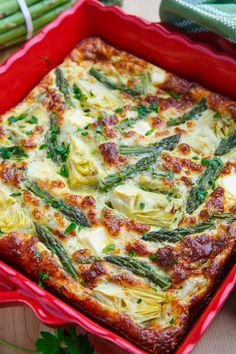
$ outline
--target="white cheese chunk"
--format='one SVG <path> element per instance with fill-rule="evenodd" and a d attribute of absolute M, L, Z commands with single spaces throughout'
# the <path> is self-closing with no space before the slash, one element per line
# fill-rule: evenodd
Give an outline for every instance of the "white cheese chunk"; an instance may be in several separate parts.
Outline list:
<path fill-rule="evenodd" d="M 236 197 L 236 175 L 229 175 L 222 178 L 222 186 L 226 192 L 232 196 L 232 197 Z"/>
<path fill-rule="evenodd" d="M 109 244 L 111 243 L 108 238 L 105 229 L 101 227 L 95 227 L 97 228 L 89 229 L 85 229 L 81 230 L 78 237 L 82 244 L 86 247 L 90 249 L 95 255 L 99 255 L 102 254 L 103 249 Z"/>
<path fill-rule="evenodd" d="M 154 67 L 151 75 L 151 79 L 153 84 L 156 85 L 154 84 L 159 84 L 163 82 L 164 82 L 166 76 L 166 72 L 163 70 L 159 68 Z"/>
<path fill-rule="evenodd" d="M 137 121 L 134 125 L 134 129 L 133 127 L 132 130 L 139 134 L 145 135 L 150 129 L 152 129 L 149 123 L 145 121 L 141 120 Z"/>
<path fill-rule="evenodd" d="M 87 116 L 84 113 L 81 109 L 75 108 L 77 109 L 72 109 L 68 110 L 65 114 L 65 120 L 74 125 L 80 128 L 84 127 L 88 124 L 93 122 L 94 120 L 94 118 Z"/>

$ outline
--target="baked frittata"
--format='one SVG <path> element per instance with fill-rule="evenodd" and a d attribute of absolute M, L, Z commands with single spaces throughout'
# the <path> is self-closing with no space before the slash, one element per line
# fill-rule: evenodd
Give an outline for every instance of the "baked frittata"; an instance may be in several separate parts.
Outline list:
<path fill-rule="evenodd" d="M 63 63 L 49 73 L 28 95 L 22 102 L 1 117 L 0 138 L 0 257 L 17 265 L 41 285 L 45 284 L 68 299 L 91 316 L 136 344 L 148 352 L 163 354 L 173 351 L 187 330 L 197 306 L 201 306 L 213 288 L 225 264 L 235 248 L 236 230 L 236 103 L 218 94 L 210 92 L 197 84 L 182 79 L 132 55 L 112 47 L 98 38 L 87 38 L 70 53 Z"/>

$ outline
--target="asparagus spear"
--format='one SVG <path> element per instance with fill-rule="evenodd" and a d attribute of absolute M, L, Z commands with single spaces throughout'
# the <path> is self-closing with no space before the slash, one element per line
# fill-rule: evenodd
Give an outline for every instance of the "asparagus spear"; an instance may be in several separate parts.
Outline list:
<path fill-rule="evenodd" d="M 65 144 L 59 144 L 58 139 L 58 137 L 60 133 L 60 129 L 57 122 L 57 118 L 55 114 L 53 113 L 50 118 L 50 127 L 46 135 L 46 139 L 47 149 L 48 152 L 47 157 L 51 158 L 52 160 L 58 164 L 61 162 L 65 162 L 69 153 L 69 145 L 65 146 Z"/>
<path fill-rule="evenodd" d="M 202 204 L 206 197 L 208 193 L 207 190 L 214 180 L 222 166 L 222 162 L 219 158 L 215 157 L 214 159 L 210 160 L 204 160 L 204 164 L 208 165 L 207 166 L 204 172 L 198 179 L 195 184 L 190 191 L 189 198 L 188 196 L 186 211 L 190 214 L 195 210 Z"/>
<path fill-rule="evenodd" d="M 96 79 L 110 89 L 119 90 L 124 92 L 132 96 L 138 96 L 143 94 L 143 88 L 140 86 L 132 87 L 128 87 L 121 83 L 119 83 L 119 84 L 112 81 L 105 75 L 100 71 L 99 71 L 93 67 L 89 70 L 89 74 L 96 78 Z"/>
<path fill-rule="evenodd" d="M 150 280 L 154 283 L 158 285 L 162 288 L 169 288 L 171 285 L 171 280 L 169 276 L 160 274 L 152 267 L 147 263 L 145 261 L 141 261 L 127 256 L 121 256 L 113 255 L 111 256 L 105 256 L 104 259 L 109 262 L 126 269 L 135 274 L 139 276 L 144 277 Z"/>
<path fill-rule="evenodd" d="M 63 72 L 60 68 L 57 67 L 55 70 L 56 80 L 56 84 L 64 96 L 66 102 L 71 106 L 73 106 L 70 95 L 70 86 L 68 82 L 65 78 Z"/>
<path fill-rule="evenodd" d="M 229 152 L 234 148 L 236 147 L 236 132 L 235 132 L 226 138 L 222 139 L 220 143 L 215 152 L 216 157 L 217 156 L 220 156 L 225 154 Z"/>
<path fill-rule="evenodd" d="M 198 119 L 203 112 L 207 109 L 206 101 L 207 100 L 203 99 L 199 102 L 201 103 L 196 104 L 194 108 L 188 112 L 184 114 L 184 115 L 177 118 L 172 118 L 167 121 L 167 125 L 170 126 L 174 126 L 182 124 L 186 122 L 187 121 L 194 119 Z"/>
<path fill-rule="evenodd" d="M 177 145 L 179 141 L 180 137 L 180 135 L 173 135 L 171 136 L 163 139 L 159 142 L 147 147 L 141 146 L 129 146 L 121 145 L 119 148 L 119 152 L 123 155 L 128 155 L 132 154 L 137 155 L 147 153 L 154 153 L 158 151 L 167 150 L 173 150 Z"/>
<path fill-rule="evenodd" d="M 48 249 L 49 249 L 57 255 L 66 271 L 74 278 L 76 279 L 77 277 L 77 273 L 73 265 L 64 248 L 54 235 L 47 228 L 43 227 L 38 224 L 34 222 L 35 229 L 39 237 L 40 241 L 44 243 Z"/>
<path fill-rule="evenodd" d="M 32 19 L 34 20 L 34 19 L 43 15 L 52 9 L 67 2 L 69 2 L 69 0 L 45 0 L 28 7 Z M 18 27 L 20 25 L 25 24 L 25 19 L 21 11 L 17 11 L 17 12 L 7 17 L 0 20 L 0 33 L 2 33 Z M 0 10 L 1 8 L 2 7 L 0 3 Z"/>
<path fill-rule="evenodd" d="M 8 0 L 3 2 L 2 1 L 0 8 L 0 19 L 8 16 L 18 11 L 20 11 L 20 7 L 19 6 L 18 1 L 14 0 Z M 38 2 L 41 0 L 26 0 L 26 3 L 28 6 Z"/>
<path fill-rule="evenodd" d="M 236 214 L 233 214 L 226 212 L 222 213 L 216 213 L 210 216 L 209 220 L 220 220 L 224 221 L 228 223 L 230 223 L 234 221 L 236 221 Z"/>
<path fill-rule="evenodd" d="M 48 192 L 40 188 L 36 182 L 27 181 L 26 186 L 27 189 L 29 190 L 41 199 L 46 203 L 50 205 L 54 208 L 60 210 L 71 222 L 75 222 L 78 226 L 79 225 L 86 227 L 90 226 L 87 219 L 85 215 L 80 209 L 75 207 L 68 204 L 63 200 L 59 200 L 54 197 Z"/>
<path fill-rule="evenodd" d="M 9 159 L 14 157 L 18 158 L 22 157 L 26 157 L 27 155 L 21 146 L 17 145 L 13 146 L 7 147 L 0 147 L 0 156 L 4 159 Z"/>
<path fill-rule="evenodd" d="M 69 2 L 61 6 L 59 6 L 48 12 L 42 16 L 39 17 L 33 20 L 34 30 L 35 32 L 46 24 L 50 22 L 56 17 L 63 11 L 73 4 L 77 0 L 70 0 Z M 18 27 L 0 34 L 0 47 L 5 45 L 7 43 L 14 40 L 16 37 L 23 38 L 21 37 L 27 33 L 27 31 L 25 25 L 22 25 Z"/>
<path fill-rule="evenodd" d="M 180 227 L 173 230 L 165 229 L 160 229 L 156 231 L 152 231 L 144 235 L 142 238 L 147 241 L 160 241 L 160 242 L 164 241 L 173 242 L 173 243 L 177 242 L 185 236 L 202 232 L 213 227 L 214 227 L 214 223 L 209 221 L 204 223 L 199 224 L 192 226 L 184 227 Z"/>
<path fill-rule="evenodd" d="M 100 185 L 100 189 L 105 190 L 121 182 L 127 178 L 130 177 L 135 174 L 138 173 L 142 172 L 148 169 L 157 159 L 163 149 L 173 150 L 178 144 L 180 137 L 180 135 L 175 135 L 168 138 L 164 138 L 158 143 L 158 147 L 147 156 L 137 161 L 134 165 L 130 165 L 128 166 L 124 169 L 114 174 L 111 174 L 106 177 L 101 181 Z M 168 144 L 169 141 L 169 146 Z"/>

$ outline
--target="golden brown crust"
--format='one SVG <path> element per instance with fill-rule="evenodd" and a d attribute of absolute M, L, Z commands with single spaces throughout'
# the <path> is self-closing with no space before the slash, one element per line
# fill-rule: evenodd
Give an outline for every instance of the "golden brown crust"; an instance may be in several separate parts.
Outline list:
<path fill-rule="evenodd" d="M 45 283 L 80 306 L 93 317 L 100 320 L 98 321 L 116 331 L 133 342 L 137 345 L 142 347 L 148 351 L 155 354 L 161 353 L 165 354 L 171 352 L 179 341 L 186 329 L 188 318 L 185 307 L 176 302 L 173 303 L 175 319 L 178 324 L 176 327 L 174 324 L 163 328 L 143 328 L 135 323 L 127 316 L 103 305 L 94 298 L 89 295 L 89 290 L 87 290 L 67 275 L 62 269 L 56 257 L 47 251 L 43 251 L 38 254 L 40 247 L 40 243 L 37 238 L 18 232 L 13 232 L 0 239 L 0 254 L 1 258 L 13 262 L 22 268 L 30 276 L 34 279 L 38 280 L 41 272 L 48 274 L 49 276 Z"/>
<path fill-rule="evenodd" d="M 144 233 L 149 232 L 151 227 L 138 221 L 120 217 L 112 210 L 103 206 L 101 211 L 96 209 L 97 199 L 91 195 L 81 196 L 61 191 L 63 199 L 68 203 L 83 210 L 91 226 L 100 226 L 116 242 L 123 231 L 132 237 L 125 243 L 124 252 L 131 256 L 150 257 L 153 263 L 171 276 L 172 285 L 168 292 L 173 297 L 170 311 L 174 318 L 174 322 L 139 324 L 129 316 L 103 304 L 91 295 L 93 289 L 103 280 L 122 286 L 150 289 L 150 284 L 145 280 L 127 271 L 116 273 L 116 269 L 111 271 L 105 261 L 97 260 L 91 264 L 80 264 L 80 258 L 94 256 L 86 247 L 73 252 L 71 257 L 77 270 L 81 276 L 81 283 L 71 278 L 63 269 L 58 258 L 46 249 L 37 238 L 20 232 L 13 232 L 0 238 L 0 257 L 18 265 L 37 281 L 41 273 L 48 273 L 49 277 L 44 282 L 105 325 L 127 338 L 137 345 L 154 354 L 163 354 L 172 352 L 187 330 L 193 306 L 201 303 L 208 294 L 234 249 L 236 242 L 236 225 L 225 226 L 221 225 L 216 233 L 210 231 L 199 235 L 187 236 L 176 244 L 157 247 L 155 251 L 141 239 Z M 157 130 L 151 137 L 160 138 L 169 136 L 170 130 L 168 126 L 164 130 L 165 120 L 164 113 L 172 110 L 178 114 L 193 108 L 195 104 L 205 98 L 209 107 L 221 114 L 228 113 L 236 120 L 236 104 L 223 96 L 210 92 L 196 83 L 192 83 L 168 72 L 163 83 L 155 85 L 152 93 L 135 100 L 135 109 L 142 107 L 147 108 L 151 105 L 159 105 L 158 113 L 151 113 L 147 119 L 150 126 Z M 139 82 L 135 75 L 146 74 L 150 64 L 132 55 L 112 47 L 97 38 L 90 38 L 83 41 L 67 58 L 87 70 L 92 63 L 101 68 L 108 74 L 131 74 L 126 83 L 128 87 L 134 88 Z M 203 164 L 191 157 L 193 150 L 188 144 L 182 142 L 175 151 L 182 157 L 176 156 L 169 152 L 162 152 L 161 170 L 177 173 L 176 181 L 187 189 L 195 182 L 191 175 L 203 173 L 204 168 Z M 49 74 L 39 83 L 39 88 L 43 91 L 42 104 L 47 111 L 56 113 L 59 127 L 63 126 L 66 103 L 62 93 L 54 85 L 54 74 Z M 104 137 L 112 139 L 118 136 L 115 125 L 121 120 L 125 119 L 133 108 L 130 103 L 107 115 L 101 111 L 100 119 L 90 124 L 94 131 L 100 126 Z M 183 216 L 179 225 L 195 225 L 199 218 L 206 219 L 214 212 L 224 212 L 225 194 L 223 188 L 217 187 L 209 196 L 199 216 Z M 97 143 L 97 151 L 105 167 L 122 167 L 132 159 L 119 153 L 118 144 L 113 141 L 103 143 L 106 139 Z M 25 179 L 26 164 L 19 162 L 5 161 L 0 164 L 0 177 L 3 183 L 16 187 Z M 26 207 L 30 208 L 34 219 L 42 222 L 46 211 L 50 212 L 50 206 L 44 204 L 30 192 L 23 192 L 23 200 Z M 63 243 L 77 235 L 75 230 L 65 233 L 68 220 L 58 211 L 53 211 L 53 216 L 57 228 L 53 230 L 54 235 Z M 176 291 L 181 291 L 182 283 L 204 277 L 204 289 L 191 293 L 189 301 L 184 302 L 184 297 L 175 298 Z M 58 179 L 38 179 L 39 186 L 55 196 L 55 189 L 65 189 L 67 185 L 58 175 Z M 36 126 L 32 135 L 20 141 L 24 148 L 30 150 L 39 146 L 33 139 L 43 132 L 43 127 Z M 194 128 L 195 122 L 189 120 L 184 128 L 173 127 L 173 133 L 187 135 L 188 131 Z M 166 189 L 175 187 L 175 179 L 160 176 L 160 182 Z M 119 135 L 137 139 L 140 134 L 127 128 Z M 236 169 L 236 163 L 229 162 L 221 172 L 222 176 Z M 116 246 L 110 254 L 120 254 L 122 247 Z M 25 101 L 33 102 L 35 98 L 31 92 Z M 131 99 L 130 95 L 119 92 L 120 97 Z M 5 133 L 3 127 L 0 131 L 0 139 L 4 138 Z M 92 140 L 92 133 L 87 132 L 87 136 Z M 229 211 L 236 212 L 236 207 L 232 207 Z M 172 97 L 168 96 L 163 90 L 167 91 Z M 188 176 L 181 176 L 182 171 Z M 174 206 L 171 212 L 175 212 Z M 80 285 L 85 284 L 87 288 Z M 132 238 L 134 233 L 136 238 Z"/>

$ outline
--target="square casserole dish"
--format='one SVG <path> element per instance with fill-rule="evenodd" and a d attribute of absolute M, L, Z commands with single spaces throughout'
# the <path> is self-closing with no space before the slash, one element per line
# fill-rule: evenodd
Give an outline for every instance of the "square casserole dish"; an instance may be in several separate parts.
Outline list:
<path fill-rule="evenodd" d="M 6 61 L 0 68 L 0 113 L 3 113 L 22 100 L 29 91 L 53 68 L 58 65 L 71 50 L 83 39 L 90 36 L 96 36 L 100 37 L 109 43 L 155 64 L 169 71 L 201 84 L 210 89 L 236 99 L 236 78 L 234 74 L 236 70 L 236 60 L 216 52 L 204 45 L 192 42 L 181 34 L 170 31 L 161 25 L 147 22 L 134 16 L 124 14 L 120 9 L 113 7 L 106 7 L 94 0 L 80 0 L 73 7 L 62 14 Z M 51 326 L 74 324 L 89 332 L 96 350 L 102 354 L 118 354 L 131 353 L 140 354 L 145 352 L 123 338 L 107 329 L 102 327 L 76 310 L 39 287 L 17 271 L 0 261 L 0 307 L 24 303 L 30 306 L 42 322 Z M 236 264 L 226 273 L 225 278 L 209 303 L 176 351 L 177 354 L 190 353 L 236 284 Z"/>

